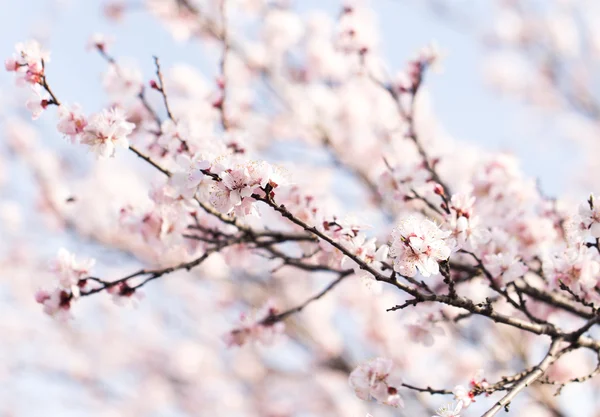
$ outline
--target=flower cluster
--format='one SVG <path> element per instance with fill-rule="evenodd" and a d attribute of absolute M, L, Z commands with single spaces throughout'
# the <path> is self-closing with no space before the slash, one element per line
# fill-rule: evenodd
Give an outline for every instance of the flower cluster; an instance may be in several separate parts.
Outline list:
<path fill-rule="evenodd" d="M 436 415 L 431 417 L 460 417 L 460 411 L 461 411 L 463 407 L 463 403 L 459 401 L 456 405 L 450 404 L 446 406 L 444 406 L 440 408 L 436 411 Z"/>
<path fill-rule="evenodd" d="M 480 369 L 471 379 L 469 383 L 469 389 L 468 389 L 461 385 L 454 386 L 453 393 L 456 400 L 462 403 L 463 407 L 466 408 L 470 406 L 475 400 L 476 391 L 484 391 L 489 387 L 489 383 L 487 381 L 483 376 L 483 369 Z"/>
<path fill-rule="evenodd" d="M 5 61 L 5 69 L 10 72 L 14 72 L 18 75 L 17 82 L 20 86 L 26 83 L 34 85 L 39 84 L 43 81 L 44 73 L 44 65 L 50 61 L 50 53 L 42 48 L 42 46 L 36 40 L 30 40 L 24 43 L 18 43 L 15 45 L 16 53 L 10 58 Z"/>
<path fill-rule="evenodd" d="M 274 321 L 273 318 L 278 314 L 278 310 L 274 306 L 273 302 L 269 301 L 260 309 L 252 314 L 241 313 L 240 318 L 240 325 L 236 328 L 223 336 L 224 341 L 228 347 L 237 346 L 241 346 L 251 341 L 257 342 L 264 345 L 272 345 L 285 330 L 285 324 L 280 321 Z"/>
<path fill-rule="evenodd" d="M 400 274 L 412 277 L 416 275 L 417 269 L 424 277 L 439 274 L 439 262 L 447 260 L 451 253 L 451 248 L 447 239 L 452 232 L 442 230 L 437 224 L 428 219 L 419 219 L 413 216 L 409 216 L 400 222 L 393 232 L 390 253 L 392 258 L 394 258 L 394 270 Z"/>
<path fill-rule="evenodd" d="M 562 284 L 578 291 L 588 291 L 596 286 L 600 272 L 600 264 L 597 259 L 597 254 L 596 249 L 587 248 L 584 244 L 579 247 L 570 247 L 561 252 L 546 257 L 543 261 L 543 270 L 545 275 L 557 289 Z"/>
<path fill-rule="evenodd" d="M 36 40 L 31 40 L 24 43 L 19 43 L 15 46 L 16 52 L 13 56 L 5 61 L 5 69 L 10 72 L 14 72 L 17 76 L 17 85 L 22 86 L 29 85 L 31 88 L 31 96 L 26 103 L 26 107 L 32 114 L 32 120 L 39 118 L 43 111 L 51 104 L 58 104 L 49 96 L 45 80 L 45 64 L 50 60 L 50 53 L 44 50 Z"/>
<path fill-rule="evenodd" d="M 381 245 L 377 249 L 376 242 L 376 238 L 366 239 L 365 233 L 359 233 L 342 241 L 346 247 L 355 257 L 371 267 L 377 269 L 381 268 L 383 262 L 387 261 L 389 249 L 388 245 Z M 356 275 L 360 276 L 367 287 L 370 287 L 374 292 L 379 293 L 382 288 L 382 284 L 374 279 L 373 275 L 364 269 L 348 256 L 344 256 L 340 264 L 344 268 L 352 267 Z"/>
<path fill-rule="evenodd" d="M 393 362 L 389 359 L 379 357 L 362 364 L 352 371 L 349 377 L 349 384 L 354 390 L 357 397 L 363 400 L 369 400 L 374 399 L 380 403 L 396 407 L 403 407 L 403 401 L 398 392 L 397 388 L 391 385 L 389 380 L 391 372 L 393 368 Z"/>
<path fill-rule="evenodd" d="M 590 235 L 595 238 L 600 238 L 600 209 L 599 205 L 595 203 L 597 199 L 592 194 L 589 199 L 586 203 L 582 203 L 579 208 L 579 218 L 583 227 L 589 230 Z"/>
<path fill-rule="evenodd" d="M 210 167 L 210 172 L 218 175 L 220 180 L 215 182 L 212 190 L 210 194 L 210 202 L 220 213 L 228 214 L 233 212 L 236 216 L 243 217 L 250 215 L 258 215 L 258 210 L 253 196 L 258 195 L 265 198 L 265 190 L 268 184 L 270 188 L 270 196 L 274 195 L 272 190 L 280 186 L 282 181 L 271 165 L 263 161 L 238 164 L 231 166 L 225 160 L 221 160 Z"/>
<path fill-rule="evenodd" d="M 77 260 L 74 254 L 70 253 L 66 249 L 61 248 L 58 253 L 57 258 L 50 263 L 49 270 L 57 276 L 58 283 L 58 287 L 52 291 L 40 290 L 35 294 L 36 301 L 44 306 L 44 312 L 49 315 L 57 318 L 60 320 L 64 320 L 70 317 L 71 300 L 78 297 L 80 293 L 80 289 L 85 283 L 85 278 L 89 276 L 91 269 L 95 263 L 94 259 Z"/>
<path fill-rule="evenodd" d="M 490 237 L 489 231 L 480 224 L 480 217 L 473 214 L 476 198 L 466 193 L 462 194 L 457 194 L 453 195 L 450 201 L 450 209 L 451 213 L 449 221 L 449 227 L 452 232 L 451 236 L 454 240 L 455 249 L 463 249 L 469 251 L 477 251 L 481 246 L 489 241 Z"/>
<path fill-rule="evenodd" d="M 129 146 L 128 136 L 133 132 L 135 125 L 128 122 L 124 114 L 118 109 L 114 108 L 109 110 L 104 109 L 99 113 L 94 114 L 90 116 L 85 127 L 81 133 L 80 142 L 89 146 L 91 151 L 95 152 L 100 157 L 114 157 L 117 147 L 121 147 L 127 149 Z M 77 116 L 67 115 L 65 118 L 68 120 Z"/>

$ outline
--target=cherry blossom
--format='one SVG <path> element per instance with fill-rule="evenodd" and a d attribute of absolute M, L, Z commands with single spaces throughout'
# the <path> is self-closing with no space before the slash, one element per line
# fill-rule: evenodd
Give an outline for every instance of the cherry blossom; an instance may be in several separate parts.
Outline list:
<path fill-rule="evenodd" d="M 383 262 L 387 260 L 389 249 L 388 245 L 380 245 L 378 249 L 376 246 L 376 238 L 366 239 L 365 233 L 358 233 L 356 236 L 352 236 L 344 242 L 349 251 L 355 255 L 356 257 L 372 267 L 377 269 L 381 268 Z M 354 269 L 355 274 L 361 277 L 367 286 L 377 293 L 381 291 L 382 285 L 368 272 L 360 268 L 358 264 L 346 256 L 342 259 L 341 266 L 345 268 L 350 267 Z"/>
<path fill-rule="evenodd" d="M 454 398 L 461 403 L 462 403 L 464 408 L 468 408 L 474 400 L 474 396 L 473 392 L 472 392 L 461 385 L 456 385 L 453 390 Z"/>
<path fill-rule="evenodd" d="M 392 234 L 392 242 L 390 252 L 392 258 L 394 258 L 394 270 L 400 273 L 411 277 L 416 275 L 417 269 L 422 275 L 427 277 L 439 273 L 439 262 L 447 260 L 451 253 L 451 249 L 448 245 L 446 238 L 450 236 L 451 232 L 443 230 L 431 220 L 427 219 L 420 220 L 413 216 L 409 216 L 399 224 Z"/>
<path fill-rule="evenodd" d="M 590 196 L 588 202 L 581 204 L 579 208 L 579 214 L 581 221 L 586 228 L 589 229 L 589 233 L 595 238 L 600 238 L 600 209 L 595 202 L 597 200 L 594 196 Z"/>
<path fill-rule="evenodd" d="M 79 135 L 82 134 L 87 124 L 87 119 L 83 114 L 79 105 L 75 104 L 71 106 L 65 104 L 61 104 L 58 109 L 59 122 L 57 126 L 57 130 L 69 138 L 72 143 L 76 141 Z"/>
<path fill-rule="evenodd" d="M 32 93 L 31 98 L 27 101 L 25 105 L 27 109 L 31 112 L 33 121 L 39 118 L 44 110 L 47 108 L 50 101 L 49 97 L 41 88 L 37 83 L 31 86 Z"/>
<path fill-rule="evenodd" d="M 551 281 L 556 286 L 560 286 L 561 283 L 570 287 L 588 290 L 596 286 L 600 269 L 600 265 L 594 252 L 595 250 L 582 245 L 579 248 L 573 247 L 568 248 L 563 251 L 550 256 L 545 257 L 543 264 L 544 273 Z"/>
<path fill-rule="evenodd" d="M 506 253 L 495 254 L 487 255 L 484 259 L 484 263 L 493 277 L 503 283 L 504 285 L 524 275 L 528 269 L 518 257 L 516 254 Z"/>
<path fill-rule="evenodd" d="M 58 252 L 57 258 L 50 263 L 49 267 L 50 271 L 56 274 L 61 288 L 66 289 L 70 289 L 78 284 L 81 279 L 90 275 L 90 272 L 95 263 L 94 259 L 77 260 L 75 255 L 62 247 Z"/>
<path fill-rule="evenodd" d="M 475 400 L 475 389 L 480 390 L 485 390 L 490 386 L 484 377 L 483 379 L 483 369 L 479 369 L 471 379 L 469 383 L 470 390 L 461 385 L 454 386 L 453 392 L 455 399 L 461 403 L 464 408 L 468 408 Z"/>
<path fill-rule="evenodd" d="M 240 314 L 240 326 L 229 332 L 222 337 L 228 347 L 237 346 L 241 346 L 251 341 L 266 345 L 270 345 L 276 342 L 285 329 L 284 323 L 280 322 L 271 322 L 270 319 L 278 313 L 271 300 L 257 311 L 252 314 Z"/>
<path fill-rule="evenodd" d="M 53 291 L 49 292 L 42 290 L 38 290 L 35 295 L 36 302 L 43 305 L 43 311 L 48 315 L 62 322 L 66 321 L 72 318 L 72 315 L 70 311 L 71 303 L 71 295 L 66 291 L 58 288 Z"/>
<path fill-rule="evenodd" d="M 393 367 L 393 362 L 389 359 L 379 357 L 369 361 L 359 366 L 350 374 L 349 383 L 354 390 L 358 398 L 365 400 L 369 400 L 372 398 L 383 404 L 389 405 L 395 407 L 404 407 L 403 401 L 395 387 L 389 385 L 388 380 Z"/>
<path fill-rule="evenodd" d="M 210 180 L 206 176 L 203 171 L 210 169 L 211 165 L 209 158 L 201 154 L 197 154 L 190 158 L 189 156 L 183 154 L 178 156 L 176 161 L 180 169 L 173 174 L 170 180 L 170 184 L 179 195 L 185 198 L 193 198 L 202 183 L 208 184 Z"/>
<path fill-rule="evenodd" d="M 89 146 L 91 151 L 95 153 L 100 157 L 114 157 L 117 147 L 128 148 L 129 144 L 128 137 L 134 129 L 135 125 L 126 121 L 126 116 L 118 109 L 114 108 L 110 110 L 103 109 L 100 113 L 95 113 L 88 118 L 88 123 L 84 129 L 80 141 L 81 143 Z"/>
<path fill-rule="evenodd" d="M 436 416 L 432 416 L 435 417 L 460 417 L 460 411 L 462 410 L 463 404 L 463 403 L 459 401 L 455 406 L 452 404 L 439 408 L 436 412 Z"/>
<path fill-rule="evenodd" d="M 269 183 L 273 170 L 270 164 L 263 162 L 252 162 L 246 165 L 239 165 L 232 168 L 226 168 L 218 165 L 212 170 L 219 174 L 220 181 L 216 182 L 210 195 L 211 204 L 220 212 L 226 214 L 234 211 L 237 216 L 243 217 L 258 214 L 252 195 L 261 192 L 261 188 L 265 187 Z"/>
<path fill-rule="evenodd" d="M 131 287 L 125 282 L 121 282 L 115 285 L 110 285 L 107 289 L 107 293 L 112 295 L 113 302 L 117 305 L 122 307 L 127 306 L 137 307 L 138 303 L 144 298 L 144 294 L 142 292 Z"/>
<path fill-rule="evenodd" d="M 15 45 L 16 53 L 12 57 L 5 61 L 5 69 L 10 72 L 17 72 L 17 84 L 27 83 L 32 84 L 39 84 L 42 78 L 44 69 L 43 64 L 50 62 L 50 52 L 43 49 L 39 42 L 35 40 L 30 40 L 23 43 L 18 43 Z"/>

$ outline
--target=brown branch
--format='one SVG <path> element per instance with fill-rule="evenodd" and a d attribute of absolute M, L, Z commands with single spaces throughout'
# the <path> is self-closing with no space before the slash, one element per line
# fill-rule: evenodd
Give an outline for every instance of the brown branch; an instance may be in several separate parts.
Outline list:
<path fill-rule="evenodd" d="M 160 92 L 163 99 L 165 109 L 170 120 L 175 121 L 169 105 L 164 83 L 162 71 L 161 70 L 159 58 L 156 56 L 153 57 L 155 64 L 156 70 L 156 74 L 158 78 L 157 89 Z"/>
<path fill-rule="evenodd" d="M 541 377 L 556 360 L 557 359 L 561 341 L 561 339 L 554 339 L 552 342 L 548 352 L 541 362 L 522 378 L 518 383 L 513 386 L 505 396 L 501 399 L 490 409 L 481 416 L 483 417 L 492 417 L 504 408 L 508 407 L 511 401 L 524 389 Z"/>
<path fill-rule="evenodd" d="M 279 314 L 269 316 L 262 321 L 262 324 L 267 325 L 271 325 L 275 323 L 283 320 L 287 318 L 292 315 L 302 311 L 306 307 L 313 302 L 320 299 L 334 288 L 340 283 L 347 277 L 353 273 L 353 270 L 341 272 L 338 278 L 333 281 L 321 291 L 315 295 L 311 297 L 301 304 L 293 308 Z"/>

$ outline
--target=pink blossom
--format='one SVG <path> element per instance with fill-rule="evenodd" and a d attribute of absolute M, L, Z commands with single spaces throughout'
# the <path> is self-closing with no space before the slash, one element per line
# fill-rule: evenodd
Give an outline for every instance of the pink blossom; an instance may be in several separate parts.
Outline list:
<path fill-rule="evenodd" d="M 81 138 L 81 143 L 90 146 L 91 151 L 95 152 L 100 157 L 113 157 L 117 146 L 128 148 L 129 144 L 128 137 L 132 132 L 135 127 L 135 125 L 126 121 L 125 115 L 118 109 L 114 108 L 110 110 L 103 109 L 101 113 L 93 114 L 88 120 L 88 124 L 84 129 Z"/>
<path fill-rule="evenodd" d="M 144 298 L 144 294 L 138 289 L 131 287 L 127 282 L 123 281 L 118 283 L 114 285 L 109 286 L 106 291 L 112 295 L 113 302 L 117 305 L 123 307 L 128 306 L 137 307 L 140 301 Z"/>
<path fill-rule="evenodd" d="M 220 212 L 226 214 L 235 209 L 236 215 L 241 216 L 258 213 L 254 205 L 252 195 L 261 192 L 261 187 L 265 187 L 269 182 L 273 169 L 270 165 L 265 162 L 254 162 L 244 165 L 240 165 L 234 168 L 222 169 L 217 166 L 212 170 L 219 173 L 221 180 L 216 182 L 210 195 L 211 204 Z"/>
<path fill-rule="evenodd" d="M 170 151 L 173 152 L 180 150 L 182 145 L 182 141 L 190 138 L 190 132 L 189 127 L 186 123 L 179 121 L 181 122 L 176 123 L 169 119 L 163 122 L 161 128 L 161 135 L 159 138 L 158 143 Z"/>
<path fill-rule="evenodd" d="M 450 207 L 451 213 L 448 227 L 451 231 L 451 235 L 454 241 L 455 246 L 455 250 L 462 249 L 470 251 L 477 251 L 481 246 L 489 241 L 491 237 L 490 233 L 487 229 L 480 225 L 480 217 L 474 215 L 474 205 L 477 199 L 468 193 L 460 193 L 452 196 L 450 203 Z"/>
<path fill-rule="evenodd" d="M 498 281 L 504 285 L 521 277 L 526 273 L 528 269 L 515 253 L 503 252 L 501 253 L 486 255 L 483 260 L 484 264 L 494 279 Z"/>
<path fill-rule="evenodd" d="M 242 314 L 240 317 L 240 325 L 222 337 L 228 347 L 237 346 L 241 346 L 251 341 L 257 342 L 264 345 L 272 345 L 285 330 L 285 324 L 280 321 L 273 322 L 269 319 L 279 313 L 270 300 L 259 310 L 252 314 Z"/>
<path fill-rule="evenodd" d="M 87 125 L 87 121 L 81 110 L 81 107 L 77 104 L 70 106 L 65 104 L 61 104 L 58 109 L 59 123 L 58 121 L 57 130 L 70 138 L 71 142 L 75 142 L 77 138 L 84 130 Z"/>
<path fill-rule="evenodd" d="M 455 399 L 463 404 L 464 408 L 468 408 L 471 403 L 475 402 L 474 397 L 474 393 L 468 390 L 461 385 L 456 385 L 452 391 Z"/>
<path fill-rule="evenodd" d="M 463 403 L 459 401 L 455 406 L 452 404 L 439 408 L 436 412 L 436 416 L 431 416 L 434 417 L 460 417 L 460 411 L 462 410 L 463 404 Z"/>
<path fill-rule="evenodd" d="M 201 184 L 211 181 L 202 171 L 210 169 L 211 163 L 208 159 L 209 157 L 199 154 L 190 157 L 184 154 L 177 156 L 176 161 L 178 166 L 178 170 L 174 172 L 168 183 L 173 187 L 177 194 L 185 198 L 193 198 Z"/>
<path fill-rule="evenodd" d="M 48 63 L 50 60 L 50 53 L 42 49 L 41 45 L 36 40 L 30 40 L 24 43 L 17 43 L 15 46 L 16 52 L 12 57 L 5 61 L 5 67 L 7 71 L 13 72 L 17 72 L 17 83 L 20 85 L 25 83 L 34 84 L 39 84 L 43 76 L 43 63 Z"/>
<path fill-rule="evenodd" d="M 32 113 L 32 119 L 35 120 L 39 118 L 41 114 L 47 107 L 49 103 L 49 97 L 41 88 L 38 84 L 31 85 L 31 88 L 33 93 L 30 99 L 26 102 L 26 106 L 28 110 Z"/>
<path fill-rule="evenodd" d="M 35 40 L 29 40 L 22 43 L 17 43 L 15 46 L 16 51 L 18 56 L 17 60 L 21 65 L 36 66 L 41 65 L 42 60 L 46 63 L 50 62 L 50 53 L 42 48 L 41 44 Z"/>
<path fill-rule="evenodd" d="M 600 264 L 596 258 L 595 249 L 582 245 L 578 247 L 570 247 L 551 256 L 546 256 L 543 261 L 543 270 L 546 277 L 557 287 L 562 283 L 572 288 L 588 290 L 596 286 L 600 269 Z"/>
<path fill-rule="evenodd" d="M 13 58 L 10 58 L 5 60 L 5 67 L 6 71 L 10 72 L 14 72 L 18 70 L 19 69 L 19 65 L 17 60 Z"/>
<path fill-rule="evenodd" d="M 389 405 L 395 407 L 404 407 L 403 401 L 396 388 L 390 385 L 388 380 L 393 367 L 393 362 L 389 359 L 379 357 L 369 361 L 359 366 L 353 370 L 349 377 L 349 384 L 354 390 L 357 397 L 363 400 L 369 400 L 372 398 L 383 404 Z"/>
<path fill-rule="evenodd" d="M 144 241 L 158 248 L 162 248 L 166 245 L 170 245 L 177 241 L 181 240 L 181 234 L 186 230 L 188 218 L 187 213 L 183 212 L 186 208 L 185 206 L 178 206 L 166 204 L 154 207 L 150 210 L 135 210 L 128 207 L 121 209 L 121 213 L 120 220 L 122 225 L 132 232 L 140 235 Z"/>
<path fill-rule="evenodd" d="M 450 235 L 451 231 L 444 231 L 432 221 L 427 219 L 419 220 L 415 217 L 409 216 L 402 221 L 394 230 L 392 234 L 392 242 L 390 252 L 392 258 L 394 258 L 394 270 L 404 275 L 411 276 L 415 276 L 418 269 L 421 274 L 425 277 L 439 273 L 439 261 L 443 261 L 448 259 L 451 253 L 451 249 L 446 240 Z"/>
<path fill-rule="evenodd" d="M 596 204 L 597 198 L 591 195 L 589 201 L 580 205 L 579 210 L 579 216 L 583 224 L 588 228 L 591 235 L 595 238 L 600 238 L 600 204 Z"/>
<path fill-rule="evenodd" d="M 43 311 L 50 316 L 53 317 L 62 322 L 72 318 L 70 310 L 71 304 L 71 295 L 63 289 L 58 288 L 51 292 L 48 292 L 44 290 L 38 290 L 35 294 L 35 298 L 36 302 L 43 305 Z"/>
<path fill-rule="evenodd" d="M 343 241 L 344 246 L 356 257 L 372 267 L 376 269 L 380 268 L 383 262 L 387 259 L 389 248 L 387 245 L 381 245 L 378 249 L 376 246 L 376 238 L 366 239 L 365 233 L 359 233 L 355 236 L 350 237 Z M 352 267 L 356 275 L 360 276 L 367 287 L 377 293 L 381 292 L 382 287 L 382 283 L 376 281 L 372 274 L 360 268 L 360 266 L 348 256 L 344 256 L 340 265 L 344 268 Z"/>
<path fill-rule="evenodd" d="M 74 254 L 69 252 L 62 247 L 58 252 L 57 258 L 50 263 L 49 266 L 50 271 L 56 274 L 61 288 L 70 290 L 74 286 L 76 286 L 81 279 L 90 275 L 90 272 L 95 263 L 95 259 L 89 259 L 77 260 Z"/>
<path fill-rule="evenodd" d="M 468 193 L 457 193 L 452 196 L 450 202 L 450 208 L 456 213 L 457 217 L 463 217 L 470 218 L 473 214 L 474 205 L 476 201 L 476 197 L 473 196 Z"/>
<path fill-rule="evenodd" d="M 454 242 L 454 250 L 463 249 L 470 251 L 477 251 L 481 246 L 486 244 L 490 239 L 490 231 L 479 224 L 479 217 L 476 216 L 469 218 L 462 216 L 457 218 L 452 217 L 448 226 L 451 231 L 451 236 Z"/>
<path fill-rule="evenodd" d="M 469 407 L 475 400 L 475 390 L 484 390 L 488 388 L 489 384 L 485 378 L 483 378 L 484 369 L 479 369 L 471 379 L 469 383 L 470 390 L 461 385 L 454 386 L 453 393 L 456 400 L 462 403 L 464 408 Z"/>

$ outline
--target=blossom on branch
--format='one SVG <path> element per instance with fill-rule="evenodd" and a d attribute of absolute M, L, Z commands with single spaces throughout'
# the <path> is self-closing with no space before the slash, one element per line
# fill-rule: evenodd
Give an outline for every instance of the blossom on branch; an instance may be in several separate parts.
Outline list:
<path fill-rule="evenodd" d="M 110 110 L 104 110 L 89 117 L 88 122 L 82 133 L 80 142 L 89 146 L 91 151 L 97 154 L 98 157 L 114 157 L 117 147 L 128 148 L 129 146 L 128 136 L 134 131 L 135 124 L 127 122 L 125 115 L 118 109 L 114 108 Z"/>
<path fill-rule="evenodd" d="M 57 127 L 58 131 L 68 137 L 72 143 L 75 143 L 79 135 L 82 134 L 87 124 L 87 118 L 82 114 L 81 108 L 78 104 L 74 104 L 71 106 L 65 104 L 61 104 L 58 109 L 59 121 Z"/>
<path fill-rule="evenodd" d="M 387 260 L 389 249 L 388 245 L 381 245 L 378 249 L 376 246 L 376 238 L 366 239 L 365 233 L 360 233 L 343 241 L 346 247 L 354 256 L 373 268 L 377 269 L 381 268 L 383 262 Z M 344 268 L 352 267 L 356 275 L 362 278 L 366 286 L 372 289 L 374 292 L 379 293 L 382 288 L 382 283 L 376 281 L 372 274 L 362 268 L 353 260 L 345 255 L 341 262 L 341 266 Z"/>
<path fill-rule="evenodd" d="M 431 417 L 460 417 L 460 411 L 462 410 L 463 404 L 463 403 L 459 401 L 455 406 L 452 404 L 447 405 L 440 408 L 436 411 L 436 415 Z"/>
<path fill-rule="evenodd" d="M 600 204 L 596 204 L 597 198 L 592 195 L 586 203 L 582 203 L 579 208 L 579 216 L 580 220 L 584 227 L 588 229 L 591 236 L 595 238 L 600 238 Z"/>
<path fill-rule="evenodd" d="M 51 293 L 44 290 L 38 290 L 35 294 L 35 299 L 37 303 L 42 304 L 44 313 L 62 322 L 72 318 L 72 315 L 70 311 L 71 303 L 71 295 L 66 291 L 56 287 Z"/>
<path fill-rule="evenodd" d="M 44 75 L 44 64 L 50 62 L 50 53 L 42 48 L 39 42 L 35 40 L 30 40 L 23 43 L 18 43 L 15 45 L 16 53 L 10 58 L 5 61 L 5 69 L 10 72 L 17 72 L 17 84 L 21 85 L 26 83 L 33 84 L 40 84 Z"/>
<path fill-rule="evenodd" d="M 49 95 L 42 90 L 39 84 L 35 84 L 31 86 L 32 93 L 31 98 L 27 101 L 25 105 L 27 109 L 31 112 L 33 121 L 39 118 L 44 110 L 48 107 L 50 100 Z"/>
<path fill-rule="evenodd" d="M 425 277 L 431 276 L 439 273 L 439 262 L 447 260 L 452 252 L 447 239 L 452 232 L 442 230 L 437 224 L 428 219 L 424 219 L 420 220 L 413 216 L 410 216 L 402 220 L 392 233 L 392 240 L 390 252 L 392 258 L 394 258 L 394 270 L 400 274 L 412 277 L 416 275 L 417 270 Z"/>
<path fill-rule="evenodd" d="M 280 321 L 273 321 L 272 318 L 278 314 L 278 310 L 274 306 L 273 302 L 269 301 L 260 309 L 252 314 L 246 314 L 244 313 L 240 315 L 240 326 L 229 332 L 222 337 L 228 347 L 237 346 L 241 346 L 251 341 L 257 342 L 264 345 L 272 345 L 285 330 L 285 324 Z"/>
<path fill-rule="evenodd" d="M 258 215 L 258 212 L 253 195 L 258 194 L 264 196 L 264 188 L 269 184 L 272 189 L 281 185 L 274 181 L 271 181 L 274 173 L 273 167 L 266 162 L 252 162 L 244 164 L 238 164 L 230 168 L 227 168 L 221 164 L 226 161 L 222 161 L 214 165 L 214 167 L 210 170 L 219 176 L 220 181 L 216 181 L 210 194 L 210 202 L 220 213 L 227 214 L 233 212 L 240 217 L 244 217 L 250 215 Z M 281 178 L 276 180 L 281 182 Z"/>
<path fill-rule="evenodd" d="M 50 262 L 49 269 L 52 272 L 56 275 L 61 288 L 69 290 L 74 286 L 78 285 L 80 280 L 90 275 L 91 270 L 95 263 L 95 259 L 89 259 L 77 260 L 74 254 L 69 252 L 62 247 L 59 251 L 56 259 Z"/>
<path fill-rule="evenodd" d="M 363 400 L 369 400 L 374 399 L 380 403 L 396 407 L 404 407 L 403 401 L 399 394 L 397 389 L 389 383 L 390 374 L 393 368 L 393 364 L 392 360 L 385 358 L 379 357 L 358 366 L 357 368 L 353 370 L 349 377 L 349 384 L 354 390 L 357 397 Z"/>

